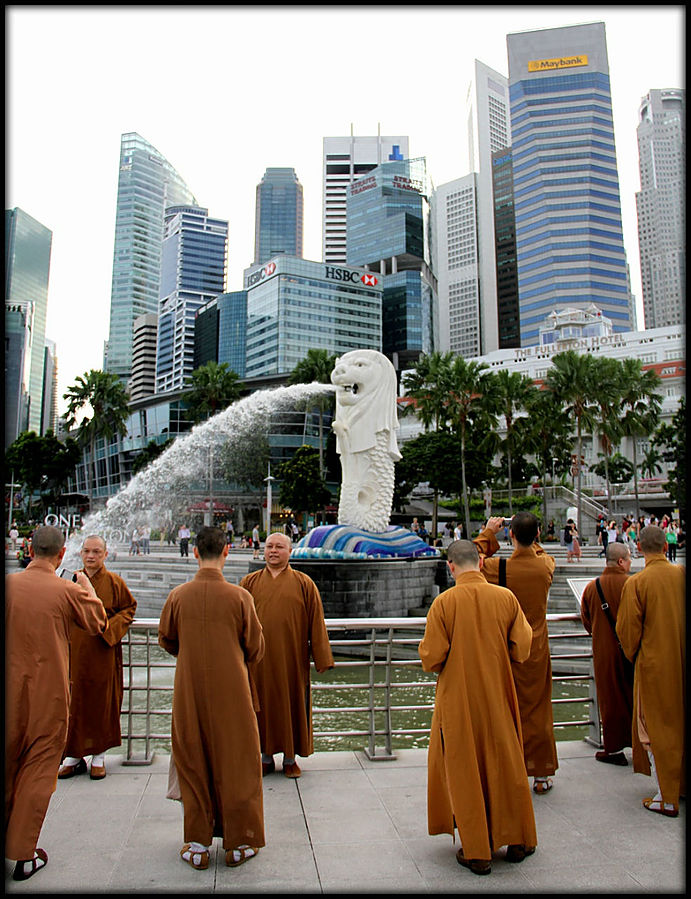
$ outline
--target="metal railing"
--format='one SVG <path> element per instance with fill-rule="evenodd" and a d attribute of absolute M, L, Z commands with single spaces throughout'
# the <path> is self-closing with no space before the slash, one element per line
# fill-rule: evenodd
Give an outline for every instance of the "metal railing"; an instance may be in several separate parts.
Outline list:
<path fill-rule="evenodd" d="M 327 619 L 326 623 L 335 660 L 335 669 L 320 676 L 312 669 L 314 742 L 326 742 L 328 748 L 352 748 L 356 744 L 373 760 L 395 759 L 394 744 L 406 738 L 424 741 L 429 734 L 437 675 L 422 672 L 417 646 L 424 632 L 426 618 L 372 618 L 368 619 Z M 173 682 L 176 660 L 158 645 L 158 619 L 136 618 L 122 642 L 125 691 L 122 713 L 122 742 L 125 748 L 125 765 L 146 765 L 152 763 L 156 748 L 170 751 Z M 554 728 L 587 728 L 586 741 L 601 746 L 600 723 L 592 666 L 592 652 L 589 644 L 587 651 L 552 654 L 552 662 L 574 662 L 587 667 L 587 673 L 553 675 L 553 684 L 584 684 L 582 695 L 552 699 L 555 716 Z M 577 621 L 580 629 L 576 632 L 550 634 L 550 642 L 588 638 L 578 613 L 547 614 L 548 623 Z M 557 712 L 567 704 L 587 705 L 586 716 L 573 720 L 557 720 Z M 346 668 L 357 678 L 352 682 L 336 682 Z M 420 692 L 422 698 L 397 703 L 404 690 L 408 696 Z M 320 726 L 325 719 L 334 723 L 333 727 Z M 320 697 L 325 697 L 329 704 L 319 704 Z"/>

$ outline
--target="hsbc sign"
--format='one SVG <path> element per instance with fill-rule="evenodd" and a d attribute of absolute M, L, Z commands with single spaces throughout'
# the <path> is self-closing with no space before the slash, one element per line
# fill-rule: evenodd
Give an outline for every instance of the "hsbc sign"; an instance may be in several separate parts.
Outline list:
<path fill-rule="evenodd" d="M 378 282 L 377 277 L 373 274 L 360 272 L 337 268 L 333 266 L 325 266 L 325 278 L 340 281 L 352 283 L 361 283 L 365 286 L 376 286 Z"/>
<path fill-rule="evenodd" d="M 253 272 L 247 276 L 246 285 L 249 288 L 265 278 L 273 275 L 276 269 L 276 265 L 274 262 L 270 262 L 261 268 Z"/>

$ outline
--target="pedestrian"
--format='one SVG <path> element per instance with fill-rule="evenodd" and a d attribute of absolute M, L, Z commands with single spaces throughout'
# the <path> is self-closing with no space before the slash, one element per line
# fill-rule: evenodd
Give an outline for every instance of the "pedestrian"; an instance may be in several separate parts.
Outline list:
<path fill-rule="evenodd" d="M 178 536 L 180 552 L 180 557 L 189 557 L 189 551 L 188 551 L 191 534 L 189 527 L 184 523 L 179 529 Z"/>
<path fill-rule="evenodd" d="M 9 536 L 11 543 L 11 548 L 13 553 L 16 557 L 17 548 L 17 544 L 19 533 L 15 522 L 13 522 L 11 527 L 9 531 Z"/>
<path fill-rule="evenodd" d="M 70 663 L 71 695 L 69 723 L 62 764 L 57 778 L 66 779 L 87 771 L 85 756 L 91 755 L 90 776 L 91 780 L 100 780 L 106 777 L 105 754 L 108 749 L 121 745 L 120 716 L 124 689 L 121 641 L 129 629 L 135 616 L 137 603 L 123 579 L 104 566 L 108 554 L 106 542 L 100 535 L 89 535 L 83 542 L 80 553 L 84 571 L 106 611 L 108 625 L 103 633 L 95 636 L 87 634 L 80 628 L 73 625 L 70 629 Z"/>
<path fill-rule="evenodd" d="M 602 548 L 598 555 L 600 557 L 606 557 L 606 551 L 609 540 L 607 527 L 605 521 L 604 515 L 600 514 L 598 517 L 596 528 L 597 541 Z"/>
<path fill-rule="evenodd" d="M 533 632 L 514 594 L 508 589 L 489 584 L 481 574 L 477 547 L 472 541 L 452 541 L 447 550 L 447 563 L 456 585 L 436 596 L 427 615 L 424 637 L 418 647 L 423 669 L 438 673 L 429 747 L 427 801 L 429 834 L 459 833 L 461 846 L 456 856 L 459 863 L 478 875 L 491 873 L 492 853 L 507 844 L 506 860 L 518 863 L 536 850 L 537 838 L 529 785 L 523 758 L 518 700 L 511 672 L 513 662 L 520 664 L 529 657 Z"/>
<path fill-rule="evenodd" d="M 581 553 L 580 544 L 577 526 L 572 518 L 569 518 L 564 529 L 564 542 L 567 548 L 567 562 L 580 561 L 581 557 Z"/>
<path fill-rule="evenodd" d="M 533 776 L 533 791 L 542 795 L 553 788 L 552 776 L 559 766 L 554 736 L 552 702 L 552 675 L 546 616 L 548 595 L 555 568 L 554 558 L 543 550 L 537 541 L 539 536 L 539 522 L 536 516 L 526 511 L 520 511 L 512 518 L 510 530 L 514 551 L 508 559 L 493 557 L 499 548 L 496 535 L 503 527 L 503 517 L 490 518 L 486 527 L 474 541 L 484 557 L 481 572 L 489 583 L 505 586 L 514 593 L 533 631 L 529 658 L 521 664 L 512 665 L 520 713 L 525 764 L 528 775 Z"/>
<path fill-rule="evenodd" d="M 130 545 L 128 555 L 134 555 L 140 553 L 140 537 L 139 530 L 135 527 L 132 532 Z"/>
<path fill-rule="evenodd" d="M 583 593 L 581 603 L 581 618 L 588 633 L 592 635 L 593 666 L 603 738 L 603 749 L 594 754 L 598 761 L 623 766 L 628 764 L 623 748 L 632 746 L 633 684 L 633 667 L 624 654 L 616 634 L 616 623 L 623 587 L 627 580 L 631 566 L 631 554 L 627 545 L 615 542 L 608 545 L 605 568 L 601 576 L 588 583 Z"/>
<path fill-rule="evenodd" d="M 140 534 L 140 540 L 141 550 L 142 554 L 150 554 L 150 547 L 151 527 L 146 525 L 141 528 Z"/>
<path fill-rule="evenodd" d="M 5 577 L 5 857 L 17 861 L 12 876 L 15 881 L 27 880 L 47 864 L 48 855 L 37 843 L 52 794 L 56 787 L 56 777 L 66 737 L 69 711 L 69 627 L 73 622 L 93 636 L 102 633 L 107 625 L 106 611 L 86 575 L 80 572 L 74 575 L 75 581 L 56 577 L 55 572 L 65 553 L 64 534 L 57 527 L 43 526 L 34 530 L 28 568 Z"/>
<path fill-rule="evenodd" d="M 453 539 L 458 540 L 463 539 L 463 525 L 459 522 L 458 524 L 454 523 L 453 528 Z"/>
<path fill-rule="evenodd" d="M 257 525 L 255 525 L 252 531 L 252 543 L 254 552 L 253 553 L 253 558 L 259 558 L 260 544 L 260 538 L 259 529 Z"/>
<path fill-rule="evenodd" d="M 417 517 L 414 517 L 411 524 L 410 529 L 412 533 L 418 534 L 419 532 L 419 523 Z"/>
<path fill-rule="evenodd" d="M 291 538 L 293 543 L 298 542 L 300 536 L 300 532 L 297 523 L 293 520 L 291 524 Z"/>
<path fill-rule="evenodd" d="M 617 621 L 617 633 L 627 657 L 635 662 L 634 683 L 634 704 L 632 734 L 634 772 L 652 775 L 655 793 L 642 801 L 645 808 L 669 817 L 677 817 L 679 797 L 685 794 L 685 567 L 671 564 L 665 557 L 665 534 L 658 526 L 650 525 L 641 530 L 638 541 L 645 560 L 644 569 L 631 575 L 624 586 Z"/>
<path fill-rule="evenodd" d="M 267 538 L 264 549 L 265 567 L 242 578 L 239 584 L 252 594 L 259 619 L 262 625 L 266 647 L 264 658 L 251 667 L 259 698 L 258 722 L 262 756 L 263 775 L 275 771 L 274 754 L 283 752 L 283 774 L 290 778 L 300 777 L 301 771 L 295 759 L 296 754 L 306 758 L 313 753 L 313 738 L 310 675 L 310 655 L 319 673 L 334 667 L 320 594 L 314 581 L 306 574 L 290 567 L 291 540 L 284 533 L 272 533 Z"/>
<path fill-rule="evenodd" d="M 250 593 L 224 580 L 223 569 L 229 550 L 225 532 L 218 527 L 201 527 L 192 552 L 200 567 L 192 581 L 174 588 L 167 597 L 160 616 L 158 641 L 162 648 L 176 658 L 172 714 L 172 756 L 177 774 L 184 819 L 181 858 L 197 870 L 207 868 L 214 835 L 222 837 L 226 865 L 235 867 L 254 857 L 265 844 L 259 737 L 248 667 L 262 658 L 265 642 Z"/>
<path fill-rule="evenodd" d="M 631 520 L 626 532 L 626 542 L 632 557 L 634 558 L 638 558 L 637 531 L 637 527 L 635 522 Z"/>
<path fill-rule="evenodd" d="M 232 549 L 234 545 L 234 528 L 232 520 L 228 519 L 226 523 L 226 538 L 227 542 Z"/>
<path fill-rule="evenodd" d="M 669 522 L 665 529 L 665 535 L 667 546 L 667 554 L 668 560 L 672 563 L 676 563 L 678 536 L 678 524 L 676 520 Z"/>

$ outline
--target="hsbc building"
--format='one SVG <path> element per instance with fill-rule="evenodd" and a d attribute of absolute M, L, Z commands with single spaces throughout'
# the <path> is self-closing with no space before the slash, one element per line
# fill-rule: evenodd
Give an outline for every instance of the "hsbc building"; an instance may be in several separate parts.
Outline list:
<path fill-rule="evenodd" d="M 382 349 L 382 280 L 379 274 L 359 267 L 310 261 L 296 256 L 278 255 L 267 262 L 245 269 L 242 288 L 247 291 L 246 378 L 289 374 L 304 357 L 309 349 L 324 349 L 330 354 L 341 354 L 354 349 Z"/>

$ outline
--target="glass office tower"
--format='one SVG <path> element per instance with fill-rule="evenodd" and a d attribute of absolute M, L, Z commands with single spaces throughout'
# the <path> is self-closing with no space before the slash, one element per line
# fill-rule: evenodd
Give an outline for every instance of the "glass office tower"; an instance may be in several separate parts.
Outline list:
<path fill-rule="evenodd" d="M 194 367 L 194 333 L 196 312 L 206 303 L 223 292 L 225 288 L 227 256 L 228 222 L 208 217 L 208 209 L 194 206 L 174 206 L 167 209 L 165 215 L 165 233 L 162 249 L 161 277 L 156 364 L 156 393 L 183 388 Z"/>
<path fill-rule="evenodd" d="M 164 232 L 164 212 L 168 206 L 196 204 L 195 198 L 178 173 L 159 151 L 137 133 L 126 133 L 121 136 L 120 166 L 118 184 L 112 280 L 109 336 L 104 364 L 106 370 L 128 380 L 131 374 L 134 320 L 140 315 L 159 310 L 161 255 Z"/>
<path fill-rule="evenodd" d="M 432 186 L 427 174 L 425 158 L 392 161 L 377 167 L 353 183 L 348 190 L 346 251 L 347 263 L 380 273 L 383 281 L 382 314 L 382 350 L 391 360 L 397 370 L 411 367 L 423 353 L 431 353 L 437 346 L 438 312 L 437 281 L 432 269 L 430 242 L 430 217 L 429 202 Z"/>
<path fill-rule="evenodd" d="M 630 299 L 623 236 L 608 64 L 604 22 L 507 35 L 509 66 L 512 150 L 521 346 L 537 345 L 541 325 L 549 313 L 567 307 L 584 308 L 594 303 L 612 321 L 615 332 L 631 330 Z"/>
<path fill-rule="evenodd" d="M 14 370 L 6 386 L 11 391 L 6 390 L 6 412 L 14 423 L 9 430 L 15 432 L 10 442 L 23 430 L 32 430 L 41 434 L 44 378 L 45 342 L 52 232 L 21 209 L 15 208 L 5 212 L 6 333 L 13 333 L 12 345 L 15 361 L 12 366 Z M 21 349 L 21 361 L 17 367 L 18 354 Z"/>
<path fill-rule="evenodd" d="M 256 187 L 255 236 L 254 264 L 262 263 L 279 254 L 285 254 L 302 257 L 303 253 L 303 189 L 293 168 L 267 168 L 261 182 Z"/>

